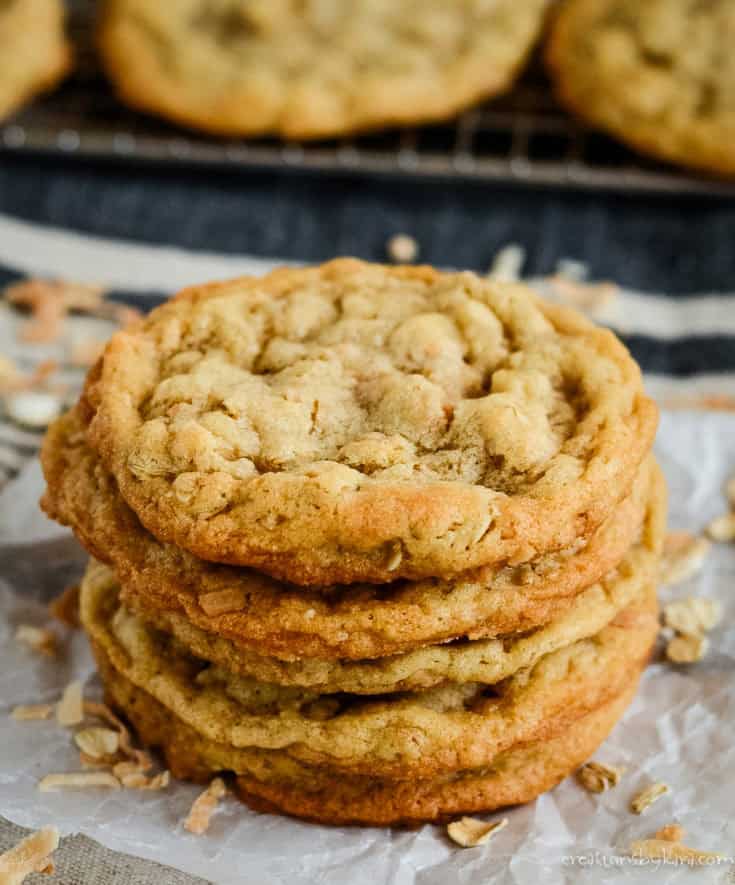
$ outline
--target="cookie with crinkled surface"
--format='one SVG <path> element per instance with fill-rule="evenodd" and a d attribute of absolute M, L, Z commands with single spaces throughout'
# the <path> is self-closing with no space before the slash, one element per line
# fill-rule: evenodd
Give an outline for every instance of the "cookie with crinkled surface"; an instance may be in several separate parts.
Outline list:
<path fill-rule="evenodd" d="M 299 762 L 280 751 L 239 750 L 204 738 L 150 695 L 120 674 L 97 648 L 97 658 L 108 702 L 131 722 L 144 744 L 161 748 L 173 776 L 206 783 L 214 773 L 234 772 L 236 794 L 254 810 L 281 813 L 329 824 L 412 825 L 531 801 L 557 784 L 592 755 L 626 709 L 635 692 L 639 673 L 635 673 L 622 693 L 548 738 L 511 748 L 499 754 L 483 769 L 409 780 L 402 780 L 338 773 Z"/>
<path fill-rule="evenodd" d="M 320 668 L 325 679 L 328 660 L 383 657 L 468 635 L 474 639 L 530 630 L 559 617 L 572 603 L 576 595 L 617 566 L 637 540 L 647 550 L 658 553 L 665 524 L 665 489 L 659 469 L 645 462 L 630 495 L 587 542 L 518 566 L 483 567 L 452 580 L 427 579 L 417 582 L 397 581 L 388 585 L 358 585 L 304 588 L 278 582 L 248 569 L 211 564 L 151 536 L 123 501 L 113 480 L 85 442 L 85 423 L 78 407 L 57 421 L 49 430 L 41 453 L 48 486 L 42 505 L 50 516 L 71 526 L 92 555 L 111 564 L 121 579 L 126 603 L 148 619 L 163 625 L 199 653 L 235 671 L 266 656 L 302 665 L 315 679 Z M 280 668 L 284 679 L 288 668 Z"/>
<path fill-rule="evenodd" d="M 590 124 L 601 128 L 638 149 L 666 160 L 727 175 L 735 175 L 735 22 L 735 5 L 729 0 L 714 0 L 704 3 L 687 0 L 568 0 L 561 6 L 549 39 L 547 58 L 560 100 Z"/>
<path fill-rule="evenodd" d="M 656 430 L 657 408 L 643 393 L 639 368 L 616 337 L 572 311 L 542 301 L 524 286 L 494 283 L 470 273 L 442 273 L 427 267 L 390 268 L 343 258 L 315 268 L 278 270 L 262 278 L 247 278 L 186 290 L 151 314 L 133 330 L 114 335 L 88 381 L 84 403 L 91 412 L 88 440 L 113 475 L 124 498 L 152 534 L 208 560 L 251 567 L 301 585 L 446 576 L 491 563 L 520 563 L 587 538 L 628 494 Z"/>
<path fill-rule="evenodd" d="M 6 0 L 0 7 L 0 52 L 2 56 L 2 75 L 0 79 L 0 119 L 7 117 L 31 98 L 55 86 L 70 69 L 72 58 L 71 50 L 64 33 L 64 8 L 62 0 Z"/>
<path fill-rule="evenodd" d="M 244 135 L 271 133 L 300 138 L 328 137 L 358 130 L 446 119 L 467 106 L 510 87 L 540 29 L 548 0 L 454 0 L 351 0 L 178 0 L 174 4 L 151 0 L 107 0 L 98 40 L 105 66 L 122 99 L 136 107 L 215 134 Z"/>
<path fill-rule="evenodd" d="M 246 750 L 280 750 L 299 761 L 341 771 L 402 779 L 483 767 L 515 744 L 544 739 L 621 694 L 644 665 L 658 631 L 656 592 L 652 583 L 642 588 L 639 596 L 597 634 L 541 656 L 534 664 L 493 685 L 478 683 L 448 683 L 427 690 L 372 697 L 342 693 L 330 695 L 299 688 L 279 686 L 228 673 L 196 657 L 168 634 L 156 631 L 121 604 L 118 594 L 100 582 L 83 582 L 80 594 L 80 619 L 95 649 L 124 677 L 150 695 L 207 740 Z"/>

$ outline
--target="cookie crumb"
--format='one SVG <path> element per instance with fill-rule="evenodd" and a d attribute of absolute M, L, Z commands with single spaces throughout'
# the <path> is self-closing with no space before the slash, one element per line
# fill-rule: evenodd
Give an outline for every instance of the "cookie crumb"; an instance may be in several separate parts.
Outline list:
<path fill-rule="evenodd" d="M 658 782 L 651 785 L 639 793 L 631 800 L 630 809 L 634 814 L 641 814 L 654 803 L 663 796 L 669 793 L 669 787 L 664 783 Z"/>
<path fill-rule="evenodd" d="M 662 583 L 670 585 L 678 584 L 692 577 L 700 571 L 711 548 L 711 543 L 705 538 L 696 536 L 688 532 L 680 531 L 667 533 L 661 562 L 660 575 Z"/>
<path fill-rule="evenodd" d="M 411 264 L 417 259 L 419 252 L 419 247 L 417 241 L 411 236 L 404 234 L 398 234 L 391 237 L 388 241 L 386 248 L 387 254 L 392 262 L 398 264 Z"/>
<path fill-rule="evenodd" d="M 25 721 L 44 720 L 50 718 L 53 714 L 55 708 L 53 704 L 37 704 L 33 705 L 20 705 L 15 707 L 11 712 L 12 718 L 18 721 Z"/>
<path fill-rule="evenodd" d="M 121 785 L 119 780 L 112 774 L 106 771 L 88 771 L 86 772 L 73 772 L 49 774 L 43 777 L 39 783 L 38 787 L 41 792 L 48 792 L 62 789 L 87 788 L 93 788 L 97 787 L 119 789 Z"/>
<path fill-rule="evenodd" d="M 49 656 L 54 656 L 58 653 L 57 638 L 53 631 L 47 628 L 41 628 L 26 624 L 22 624 L 17 627 L 15 634 L 15 639 L 34 651 Z"/>
<path fill-rule="evenodd" d="M 720 542 L 730 542 L 735 541 L 735 512 L 731 512 L 714 519 L 707 527 L 707 534 L 713 541 Z"/>
<path fill-rule="evenodd" d="M 463 847 L 474 847 L 484 844 L 496 833 L 504 828 L 508 824 L 508 819 L 504 818 L 498 821 L 488 822 L 469 817 L 463 817 L 459 820 L 452 822 L 447 826 L 447 834 L 454 842 Z"/>
<path fill-rule="evenodd" d="M 577 773 L 577 778 L 581 785 L 585 787 L 589 792 L 601 793 L 616 786 L 619 782 L 625 770 L 624 768 L 614 767 L 595 762 L 588 762 L 579 769 Z"/>
<path fill-rule="evenodd" d="M 689 598 L 668 603 L 663 609 L 664 623 L 679 633 L 689 636 L 699 636 L 712 629 L 718 624 L 722 616 L 722 607 L 718 600 L 703 598 L 689 597 Z"/>
<path fill-rule="evenodd" d="M 90 727 L 81 730 L 75 734 L 74 741 L 82 752 L 93 759 L 98 760 L 104 757 L 114 756 L 119 751 L 120 737 L 118 732 L 109 728 L 95 727 Z"/>
<path fill-rule="evenodd" d="M 631 844 L 630 853 L 632 857 L 652 859 L 659 859 L 684 863 L 694 866 L 708 864 L 723 857 L 719 854 L 700 851 L 686 846 L 678 842 L 674 842 L 664 839 L 652 839 L 636 840 Z"/>
<path fill-rule="evenodd" d="M 65 689 L 56 709 L 56 716 L 58 724 L 63 726 L 68 727 L 80 724 L 83 720 L 84 716 L 84 704 L 82 688 L 82 684 L 79 680 L 69 683 Z"/>
<path fill-rule="evenodd" d="M 689 663 L 695 663 L 701 660 L 707 652 L 709 645 L 707 638 L 701 635 L 677 635 L 668 642 L 666 649 L 666 656 L 671 662 L 684 664 Z"/>
<path fill-rule="evenodd" d="M 658 830 L 654 835 L 654 839 L 672 842 L 679 842 L 684 838 L 685 834 L 683 827 L 678 824 L 675 823 L 666 825 Z"/>
<path fill-rule="evenodd" d="M 216 809 L 220 799 L 226 794 L 227 790 L 224 781 L 220 778 L 214 778 L 205 791 L 200 794 L 194 802 L 184 823 L 184 828 L 191 833 L 198 835 L 204 834 L 208 830 L 212 816 Z"/>
<path fill-rule="evenodd" d="M 30 834 L 14 846 L 0 855 L 0 884 L 5 885 L 20 885 L 26 877 L 32 873 L 50 873 L 54 870 L 51 854 L 57 849 L 59 842 L 59 833 L 57 827 L 49 826 Z"/>

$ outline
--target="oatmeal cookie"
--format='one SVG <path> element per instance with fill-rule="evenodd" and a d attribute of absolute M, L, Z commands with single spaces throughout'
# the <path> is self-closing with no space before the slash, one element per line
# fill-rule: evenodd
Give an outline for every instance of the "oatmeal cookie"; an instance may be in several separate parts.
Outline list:
<path fill-rule="evenodd" d="M 249 566 L 300 585 L 448 576 L 491 563 L 518 564 L 588 537 L 627 495 L 653 440 L 657 409 L 643 392 L 639 368 L 616 337 L 571 310 L 541 301 L 525 286 L 492 282 L 470 273 L 442 273 L 427 267 L 385 267 L 343 258 L 315 268 L 278 270 L 262 278 L 247 278 L 185 290 L 132 330 L 115 334 L 88 380 L 84 403 L 92 415 L 87 439 L 114 476 L 122 496 L 155 536 L 211 561 Z"/>
<path fill-rule="evenodd" d="M 550 737 L 510 748 L 498 754 L 488 766 L 478 770 L 440 774 L 432 778 L 400 780 L 363 775 L 337 773 L 298 761 L 280 751 L 240 750 L 204 738 L 145 691 L 116 671 L 98 648 L 97 657 L 108 702 L 130 721 L 144 744 L 161 748 L 174 777 L 208 783 L 213 774 L 225 771 L 235 774 L 235 790 L 241 799 L 257 811 L 277 812 L 329 824 L 348 824 L 409 826 L 426 821 L 439 821 L 462 814 L 487 811 L 532 800 L 555 785 L 585 762 L 604 740 L 631 701 L 637 687 L 638 673 L 634 674 L 622 693 Z"/>
<path fill-rule="evenodd" d="M 560 100 L 592 125 L 601 128 L 642 151 L 662 159 L 726 175 L 735 175 L 735 18 L 735 5 L 729 0 L 711 0 L 705 3 L 689 0 L 566 0 L 557 16 L 548 45 L 547 58 Z"/>
<path fill-rule="evenodd" d="M 153 622 L 164 624 L 186 643 L 209 647 L 208 657 L 233 670 L 264 656 L 294 663 L 306 659 L 358 659 L 382 657 L 466 636 L 477 639 L 533 629 L 559 616 L 572 604 L 575 596 L 617 566 L 636 541 L 658 556 L 665 523 L 665 487 L 658 467 L 645 461 L 632 493 L 588 541 L 518 566 L 483 567 L 452 580 L 427 579 L 417 582 L 397 581 L 388 585 L 359 585 L 306 588 L 281 583 L 248 569 L 211 564 L 150 535 L 123 501 L 114 482 L 85 441 L 85 426 L 79 407 L 54 423 L 43 444 L 42 461 L 48 485 L 42 506 L 51 517 L 71 526 L 90 553 L 114 567 L 123 584 L 126 604 Z M 317 665 L 304 660 L 303 669 Z"/>
<path fill-rule="evenodd" d="M 194 655 L 232 673 L 279 685 L 299 687 L 322 693 L 347 692 L 358 694 L 377 694 L 429 687 L 449 682 L 477 682 L 493 684 L 531 666 L 543 655 L 594 635 L 640 595 L 641 587 L 656 580 L 660 560 L 659 553 L 662 537 L 653 509 L 649 509 L 648 521 L 641 540 L 604 579 L 584 590 L 570 602 L 568 609 L 543 626 L 519 633 L 508 633 L 493 639 L 460 640 L 441 645 L 434 645 L 378 659 L 350 660 L 307 658 L 285 661 L 255 653 L 228 639 L 202 630 L 181 614 L 145 605 L 139 595 L 125 594 L 126 603 L 149 625 L 172 636 Z M 85 579 L 94 592 L 102 595 L 120 593 L 114 571 L 92 560 Z"/>
<path fill-rule="evenodd" d="M 638 597 L 597 634 L 544 655 L 532 665 L 491 686 L 480 683 L 449 683 L 426 690 L 371 697 L 342 693 L 330 696 L 300 688 L 279 686 L 232 674 L 194 656 L 171 636 L 151 628 L 121 603 L 118 595 L 102 582 L 88 581 L 81 586 L 80 603 L 81 620 L 97 654 L 108 660 L 114 669 L 148 693 L 207 740 L 241 749 L 281 750 L 298 761 L 342 771 L 402 779 L 481 767 L 515 744 L 544 739 L 616 697 L 629 685 L 647 658 L 659 628 L 655 588 L 651 583 L 640 589 Z"/>
<path fill-rule="evenodd" d="M 107 0 L 98 40 L 105 66 L 122 99 L 133 106 L 215 134 L 242 135 L 274 133 L 297 138 L 328 137 L 359 130 L 446 119 L 474 103 L 510 88 L 540 30 L 548 0 L 456 0 L 450 4 L 439 0 L 307 0 L 179 0 L 171 4 L 153 0 Z"/>
<path fill-rule="evenodd" d="M 71 50 L 64 34 L 64 9 L 62 0 L 6 0 L 0 6 L 0 52 L 2 56 L 2 75 L 0 79 L 0 120 L 4 119 L 33 97 L 55 86 L 70 70 L 72 58 Z"/>

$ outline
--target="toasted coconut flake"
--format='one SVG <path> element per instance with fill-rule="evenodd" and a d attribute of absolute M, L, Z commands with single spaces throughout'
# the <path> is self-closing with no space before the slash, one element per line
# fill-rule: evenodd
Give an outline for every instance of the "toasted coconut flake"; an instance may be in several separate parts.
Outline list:
<path fill-rule="evenodd" d="M 30 874 L 34 872 L 53 872 L 53 864 L 49 856 L 57 849 L 59 842 L 59 833 L 56 827 L 49 826 L 35 832 L 26 837 L 16 845 L 0 855 L 0 885 L 18 885 Z"/>
<path fill-rule="evenodd" d="M 387 254 L 392 262 L 398 264 L 408 264 L 412 263 L 417 259 L 419 251 L 419 246 L 417 241 L 411 236 L 404 234 L 397 234 L 390 238 L 386 247 Z"/>
<path fill-rule="evenodd" d="M 710 864 L 723 858 L 721 854 L 700 851 L 686 846 L 678 842 L 655 838 L 635 841 L 631 844 L 630 853 L 632 857 L 667 860 L 689 864 L 693 866 Z"/>
<path fill-rule="evenodd" d="M 170 782 L 170 772 L 166 770 L 152 777 L 149 777 L 139 770 L 127 772 L 120 777 L 122 785 L 127 788 L 154 791 L 166 788 Z"/>
<path fill-rule="evenodd" d="M 669 787 L 664 783 L 658 782 L 651 785 L 639 793 L 631 800 L 630 807 L 631 811 L 636 814 L 641 814 L 656 801 L 669 792 Z"/>
<path fill-rule="evenodd" d="M 616 786 L 619 782 L 625 769 L 620 767 L 614 767 L 595 762 L 588 762 L 580 768 L 576 775 L 578 780 L 589 792 L 601 793 Z"/>
<path fill-rule="evenodd" d="M 119 789 L 121 785 L 119 780 L 114 775 L 107 771 L 82 771 L 78 772 L 55 773 L 44 776 L 39 783 L 39 791 L 46 792 L 63 789 L 82 788 L 92 788 L 97 787 L 115 789 Z"/>
<path fill-rule="evenodd" d="M 194 802 L 184 823 L 185 829 L 194 834 L 201 835 L 208 830 L 211 818 L 217 807 L 219 800 L 226 794 L 226 787 L 224 781 L 220 778 L 214 778 L 205 791 L 200 794 Z"/>
<path fill-rule="evenodd" d="M 53 704 L 36 704 L 34 705 L 21 705 L 14 708 L 11 713 L 12 718 L 22 721 L 44 720 L 50 718 L 53 714 L 55 708 Z"/>
<path fill-rule="evenodd" d="M 57 638 L 53 631 L 47 628 L 41 628 L 26 624 L 22 624 L 17 627 L 15 634 L 16 640 L 36 652 L 49 656 L 53 656 L 58 652 Z"/>
<path fill-rule="evenodd" d="M 147 771 L 154 765 L 149 753 L 134 747 L 130 733 L 124 724 L 106 705 L 96 702 L 84 701 L 84 713 L 105 721 L 119 732 L 119 751 L 129 758 L 139 770 Z"/>
<path fill-rule="evenodd" d="M 54 393 L 42 391 L 25 390 L 6 397 L 5 402 L 5 410 L 12 421 L 23 427 L 38 430 L 44 429 L 61 414 L 63 406 L 61 398 Z"/>
<path fill-rule="evenodd" d="M 709 642 L 707 638 L 703 636 L 677 635 L 669 641 L 666 647 L 666 656 L 670 662 L 684 664 L 695 663 L 701 660 L 705 655 L 709 647 Z"/>
<path fill-rule="evenodd" d="M 499 250 L 495 255 L 487 275 L 488 279 L 500 282 L 517 282 L 520 278 L 521 272 L 526 259 L 526 251 L 520 244 L 510 243 Z"/>
<path fill-rule="evenodd" d="M 98 759 L 116 754 L 119 748 L 120 740 L 119 732 L 108 728 L 96 727 L 90 727 L 81 730 L 75 734 L 74 741 L 82 752 L 93 759 Z"/>
<path fill-rule="evenodd" d="M 12 360 L 0 354 L 0 394 L 6 393 L 15 389 L 19 382 L 22 376 L 20 370 Z"/>
<path fill-rule="evenodd" d="M 200 606 L 207 616 L 216 616 L 236 611 L 241 611 L 245 606 L 245 595 L 242 590 L 235 588 L 230 588 L 201 594 L 198 599 Z"/>
<path fill-rule="evenodd" d="M 722 618 L 722 607 L 719 601 L 713 599 L 689 597 L 689 598 L 669 603 L 664 607 L 664 623 L 679 633 L 689 636 L 699 636 L 715 627 Z"/>
<path fill-rule="evenodd" d="M 79 615 L 79 585 L 70 585 L 58 596 L 49 603 L 49 613 L 68 627 L 77 628 L 80 626 Z"/>
<path fill-rule="evenodd" d="M 700 571 L 711 548 L 711 543 L 705 538 L 695 536 L 688 532 L 670 532 L 666 538 L 663 555 L 661 561 L 661 583 L 672 585 L 680 583 L 692 577 Z"/>
<path fill-rule="evenodd" d="M 732 510 L 735 510 L 735 474 L 727 481 L 725 490 L 728 501 Z"/>
<path fill-rule="evenodd" d="M 469 817 L 464 817 L 447 825 L 447 834 L 453 841 L 463 847 L 474 847 L 484 844 L 496 833 L 503 829 L 508 824 L 508 818 L 503 818 L 496 821 L 489 822 Z"/>
<path fill-rule="evenodd" d="M 92 285 L 58 280 L 29 279 L 7 286 L 3 293 L 5 300 L 15 306 L 29 309 L 32 316 L 21 332 L 22 339 L 29 342 L 44 343 L 53 341 L 60 335 L 66 315 L 71 311 L 79 312 L 97 316 L 111 316 L 110 305 L 104 301 L 104 288 Z"/>
<path fill-rule="evenodd" d="M 684 829 L 681 825 L 674 823 L 663 826 L 654 835 L 653 839 L 673 842 L 681 842 L 685 835 Z"/>
<path fill-rule="evenodd" d="M 78 725 L 83 721 L 84 715 L 84 705 L 82 684 L 79 680 L 69 683 L 65 689 L 56 711 L 57 722 L 61 725 L 67 727 Z"/>
<path fill-rule="evenodd" d="M 707 533 L 710 538 L 717 542 L 730 542 L 735 541 L 735 512 L 731 512 L 721 516 L 710 522 L 707 528 Z"/>

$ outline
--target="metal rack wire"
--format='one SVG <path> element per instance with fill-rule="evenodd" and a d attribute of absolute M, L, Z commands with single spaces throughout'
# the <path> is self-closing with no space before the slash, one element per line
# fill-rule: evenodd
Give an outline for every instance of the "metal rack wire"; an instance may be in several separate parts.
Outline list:
<path fill-rule="evenodd" d="M 605 136 L 585 130 L 556 105 L 539 65 L 534 65 L 512 94 L 467 112 L 449 124 L 386 132 L 353 138 L 311 143 L 285 143 L 276 139 L 218 140 L 187 132 L 150 117 L 127 110 L 118 103 L 98 69 L 91 49 L 88 0 L 78 0 L 72 20 L 76 44 L 80 47 L 77 73 L 58 91 L 32 105 L 13 120 L 0 127 L 0 149 L 11 152 L 59 153 L 124 162 L 148 161 L 243 169 L 284 169 L 419 177 L 426 176 L 626 192 L 643 191 L 673 194 L 696 194 L 715 197 L 735 197 L 735 185 L 681 171 L 643 158 Z"/>

